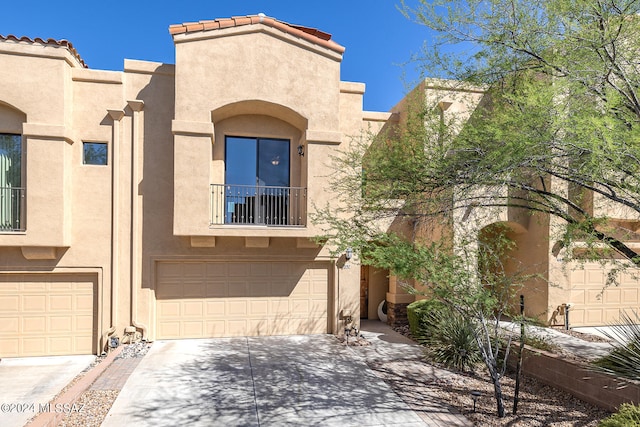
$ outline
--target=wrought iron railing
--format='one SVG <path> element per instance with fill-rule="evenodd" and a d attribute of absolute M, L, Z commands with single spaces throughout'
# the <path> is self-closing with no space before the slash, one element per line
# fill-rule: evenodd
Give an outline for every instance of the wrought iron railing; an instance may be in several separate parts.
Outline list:
<path fill-rule="evenodd" d="M 282 227 L 297 227 L 305 225 L 306 215 L 306 188 L 296 187 L 256 186 L 221 184 L 211 184 L 211 225 L 227 224 L 275 226 Z"/>
<path fill-rule="evenodd" d="M 0 232 L 15 231 L 24 231 L 25 229 L 24 213 L 25 195 L 25 189 L 18 187 L 0 187 Z"/>

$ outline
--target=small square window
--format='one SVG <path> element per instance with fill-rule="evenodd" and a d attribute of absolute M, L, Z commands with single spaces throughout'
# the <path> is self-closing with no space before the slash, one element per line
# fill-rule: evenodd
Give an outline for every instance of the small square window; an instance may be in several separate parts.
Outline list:
<path fill-rule="evenodd" d="M 83 145 L 83 164 L 94 165 L 107 165 L 108 152 L 106 143 L 85 142 Z"/>

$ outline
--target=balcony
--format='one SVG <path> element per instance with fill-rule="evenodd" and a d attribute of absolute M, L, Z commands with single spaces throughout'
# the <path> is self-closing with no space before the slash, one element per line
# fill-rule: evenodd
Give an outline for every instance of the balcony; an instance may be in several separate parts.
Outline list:
<path fill-rule="evenodd" d="M 258 186 L 221 184 L 211 184 L 211 225 L 232 225 L 286 227 L 304 227 L 306 223 L 306 188 L 298 187 Z"/>
<path fill-rule="evenodd" d="M 24 211 L 25 195 L 25 189 L 20 187 L 0 187 L 0 232 L 20 232 L 25 231 Z"/>

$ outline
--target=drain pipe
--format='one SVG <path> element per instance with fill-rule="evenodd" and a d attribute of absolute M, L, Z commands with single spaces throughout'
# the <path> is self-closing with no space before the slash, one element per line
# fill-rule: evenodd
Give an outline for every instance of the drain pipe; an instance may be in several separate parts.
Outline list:
<path fill-rule="evenodd" d="M 119 159 L 120 133 L 120 121 L 125 115 L 124 110 L 108 110 L 109 115 L 113 121 L 113 131 L 111 155 L 112 183 L 112 195 L 111 218 L 112 224 L 111 247 L 111 299 L 110 303 L 111 311 L 111 327 L 103 333 L 100 344 L 100 348 L 103 349 L 107 346 L 108 337 L 116 331 L 117 320 L 118 292 L 118 276 L 119 272 L 118 253 L 118 244 L 119 222 L 118 217 L 119 195 Z"/>
<path fill-rule="evenodd" d="M 138 161 L 140 122 L 140 113 L 143 109 L 144 105 L 144 101 L 140 100 L 132 100 L 127 103 L 133 112 L 132 126 L 131 185 L 131 236 L 131 265 L 130 269 L 131 273 L 131 309 L 130 313 L 132 326 L 142 331 L 142 340 L 147 340 L 147 327 L 143 324 L 137 321 L 137 301 L 139 270 L 140 249 L 139 238 L 140 238 L 138 221 L 139 217 L 139 180 Z"/>

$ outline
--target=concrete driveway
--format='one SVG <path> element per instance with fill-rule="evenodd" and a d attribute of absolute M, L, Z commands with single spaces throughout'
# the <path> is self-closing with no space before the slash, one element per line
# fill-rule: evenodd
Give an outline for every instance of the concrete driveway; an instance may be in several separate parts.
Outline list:
<path fill-rule="evenodd" d="M 74 378 L 95 360 L 95 355 L 79 356 L 34 357 L 26 358 L 4 358 L 0 363 L 0 426 L 7 427 L 22 427 L 26 422 L 40 411 L 46 410 L 46 404 L 54 397 Z"/>
<path fill-rule="evenodd" d="M 301 426 L 425 426 L 425 422 L 414 412 L 380 379 L 367 366 L 359 353 L 338 343 L 335 337 L 328 335 L 261 337 L 191 340 L 157 341 L 130 377 L 103 423 L 103 427 L 128 425 L 145 426 Z"/>

